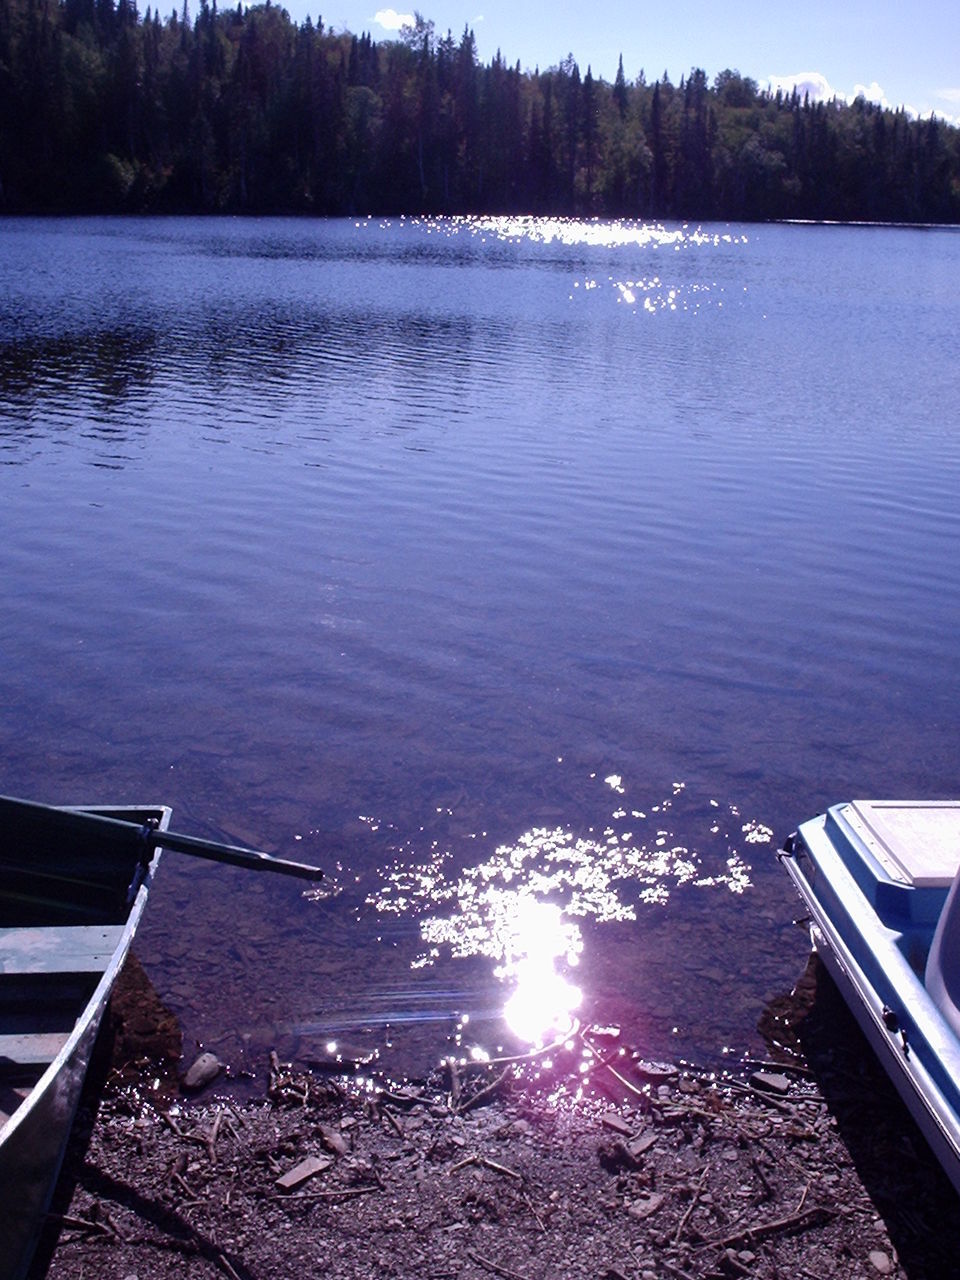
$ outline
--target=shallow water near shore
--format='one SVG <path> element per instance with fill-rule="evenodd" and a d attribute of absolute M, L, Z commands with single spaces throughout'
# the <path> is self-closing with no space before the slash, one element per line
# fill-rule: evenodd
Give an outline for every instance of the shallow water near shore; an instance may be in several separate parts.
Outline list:
<path fill-rule="evenodd" d="M 0 790 L 57 803 L 169 802 L 177 829 L 268 847 L 325 868 L 321 891 L 165 856 L 137 948 L 159 995 L 179 1014 L 186 1034 L 241 1065 L 270 1048 L 317 1058 L 334 1051 L 414 1073 L 448 1050 L 523 1038 L 501 1015 L 524 981 L 575 1018 L 616 1023 L 652 1057 L 759 1048 L 758 1017 L 802 968 L 806 945 L 773 850 L 797 821 L 852 795 L 945 797 L 956 790 L 960 580 L 955 345 L 960 237 L 950 231 L 835 227 L 671 226 L 531 220 L 260 221 L 174 220 L 7 221 L 0 225 L 0 540 L 6 600 L 0 638 Z"/>

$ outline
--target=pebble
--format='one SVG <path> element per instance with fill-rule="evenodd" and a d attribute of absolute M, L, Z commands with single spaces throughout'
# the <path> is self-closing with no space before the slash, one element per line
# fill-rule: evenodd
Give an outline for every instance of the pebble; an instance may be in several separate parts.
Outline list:
<path fill-rule="evenodd" d="M 210 1052 L 203 1052 L 195 1060 L 183 1078 L 183 1085 L 185 1089 L 193 1091 L 201 1089 L 211 1082 L 220 1073 L 222 1065 L 216 1055 Z"/>
<path fill-rule="evenodd" d="M 874 1250 L 869 1253 L 869 1261 L 877 1272 L 881 1275 L 891 1275 L 893 1271 L 893 1264 L 889 1256 L 884 1252 L 880 1250 Z"/>

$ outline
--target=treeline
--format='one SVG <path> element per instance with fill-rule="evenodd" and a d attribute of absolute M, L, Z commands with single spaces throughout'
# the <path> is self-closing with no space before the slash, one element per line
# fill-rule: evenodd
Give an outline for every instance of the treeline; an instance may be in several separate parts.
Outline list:
<path fill-rule="evenodd" d="M 185 1 L 181 15 L 139 14 L 133 0 L 0 0 L 0 210 L 6 212 L 453 213 L 510 212 L 697 219 L 816 219 L 960 222 L 960 131 L 934 118 L 917 120 L 860 100 L 851 105 L 759 91 L 754 80 L 723 70 L 712 82 L 697 68 L 675 85 L 667 79 L 626 81 L 622 66 L 612 84 L 582 72 L 572 57 L 546 71 L 523 72 L 499 56 L 481 65 L 472 32 L 440 38 L 423 18 L 393 43 L 325 31 L 322 22 L 295 24 L 274 4 L 224 11 L 206 0 L 192 21 Z"/>

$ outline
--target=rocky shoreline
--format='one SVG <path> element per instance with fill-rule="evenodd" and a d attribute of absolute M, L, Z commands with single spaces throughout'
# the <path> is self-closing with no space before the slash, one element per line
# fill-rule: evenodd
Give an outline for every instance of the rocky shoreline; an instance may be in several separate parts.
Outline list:
<path fill-rule="evenodd" d="M 801 1052 L 772 1063 L 743 1063 L 720 1078 L 689 1065 L 677 1070 L 645 1063 L 612 1039 L 609 1054 L 597 1038 L 585 1069 L 582 1041 L 552 1054 L 437 1071 L 429 1080 L 400 1086 L 297 1069 L 272 1057 L 260 1100 L 237 1102 L 208 1087 L 201 1102 L 144 1100 L 143 1093 L 118 1075 L 83 1105 L 47 1231 L 32 1274 L 35 1279 L 218 1277 L 247 1280 L 314 1275 L 377 1280 L 384 1277 L 633 1280 L 702 1280 L 897 1276 L 918 1280 L 952 1275 L 960 1246 L 960 1203 L 839 1002 L 829 990 L 818 997 L 800 1026 Z"/>

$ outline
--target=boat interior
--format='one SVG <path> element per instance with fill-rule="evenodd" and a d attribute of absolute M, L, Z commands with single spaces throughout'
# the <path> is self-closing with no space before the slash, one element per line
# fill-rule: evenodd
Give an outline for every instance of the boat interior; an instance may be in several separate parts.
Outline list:
<path fill-rule="evenodd" d="M 25 810 L 0 799 L 0 1131 L 65 1045 L 123 938 L 132 901 L 148 869 L 134 834 L 76 830 L 67 811 L 61 820 L 55 811 Z M 101 810 L 102 816 L 134 817 L 130 810 Z M 142 810 L 135 817 L 146 820 Z"/>
<path fill-rule="evenodd" d="M 949 893 L 938 923 L 931 946 L 925 970 L 924 980 L 927 991 L 956 1036 L 960 1039 L 960 874 L 958 874 Z"/>

